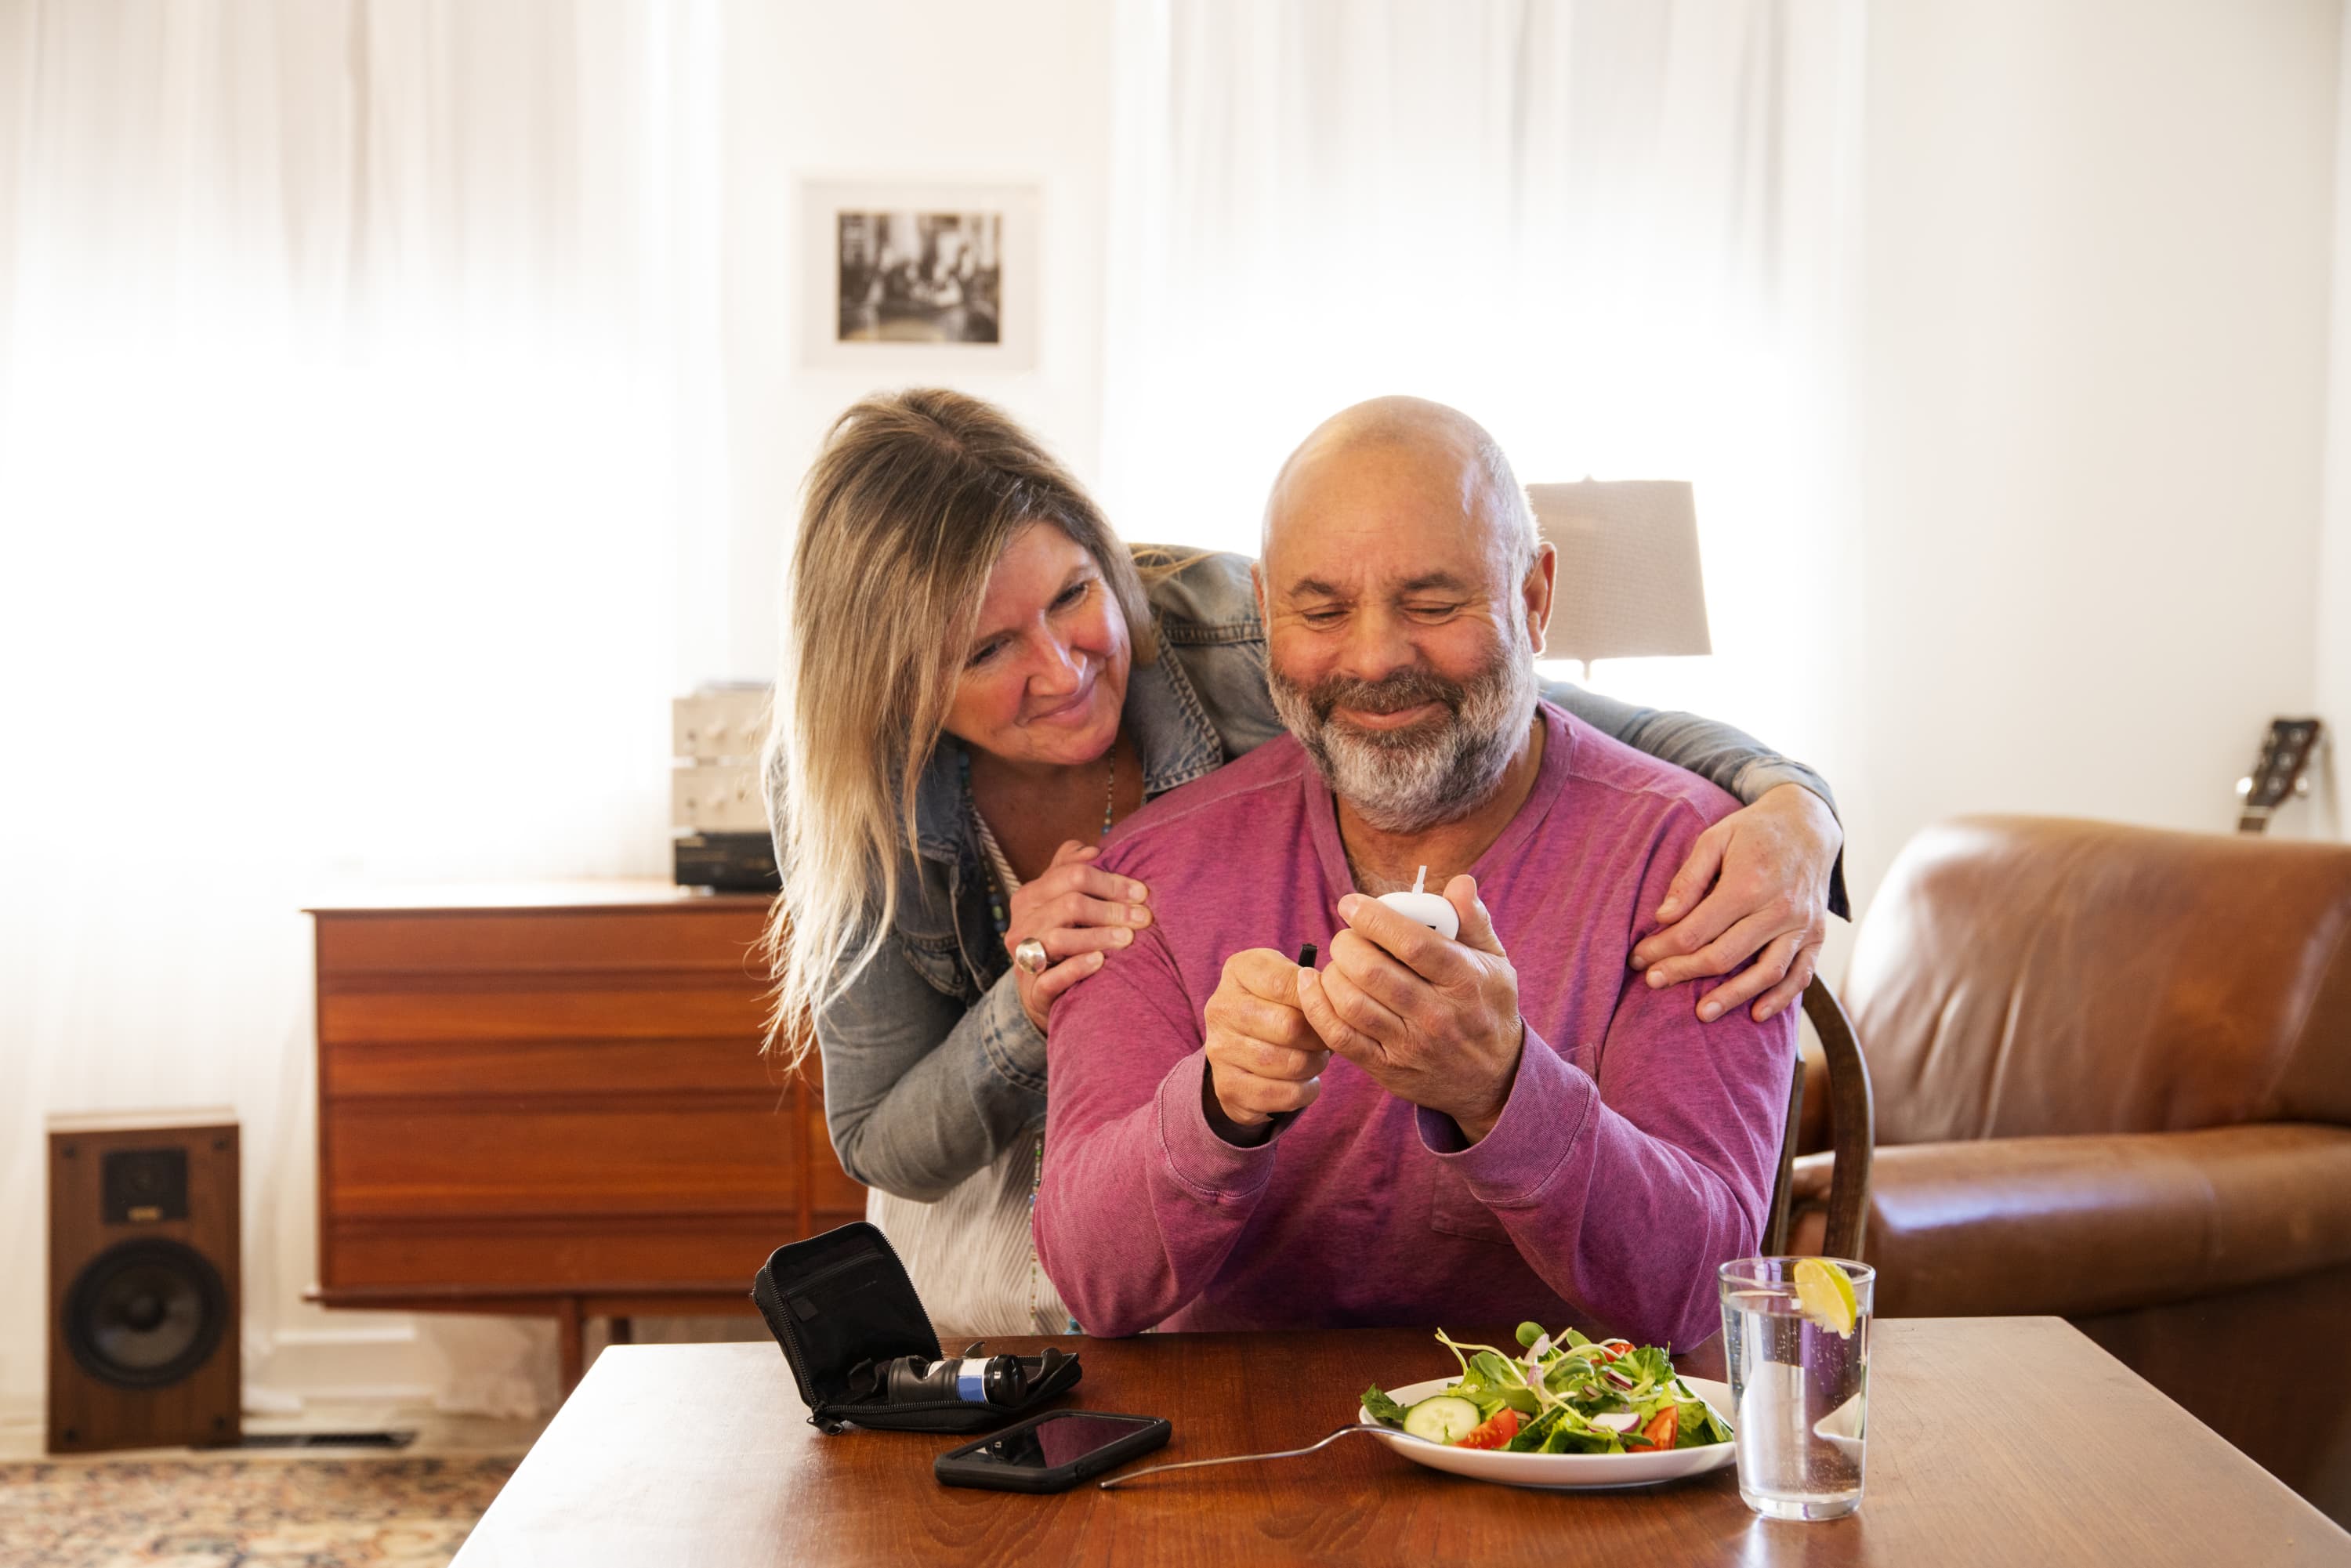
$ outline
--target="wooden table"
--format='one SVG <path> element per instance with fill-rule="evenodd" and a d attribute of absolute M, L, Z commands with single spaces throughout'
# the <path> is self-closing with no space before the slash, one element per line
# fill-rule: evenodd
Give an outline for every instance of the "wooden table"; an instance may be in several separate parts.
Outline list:
<path fill-rule="evenodd" d="M 862 1432 L 826 1437 L 809 1426 L 780 1354 L 762 1344 L 618 1347 L 602 1354 L 466 1542 L 456 1565 L 834 1563 L 1788 1563 L 2351 1564 L 2351 1537 L 2059 1318 L 1882 1321 L 1875 1325 L 1866 1501 L 1856 1517 L 1813 1525 L 1763 1521 L 1742 1505 L 1730 1470 L 1656 1489 L 1611 1493 L 1544 1493 L 1488 1486 L 1425 1470 L 1361 1437 L 1304 1458 L 1163 1476 L 1107 1494 L 1091 1486 L 1047 1498 L 943 1488 L 931 1479 L 932 1457 L 963 1439 Z M 1071 1406 L 1169 1416 L 1176 1436 L 1155 1461 L 1295 1447 L 1343 1423 L 1364 1384 L 1413 1382 L 1446 1370 L 1446 1354 L 1418 1330 L 1080 1340 L 1087 1374 Z M 1687 1370 L 1719 1373 L 1719 1349 L 1705 1347 Z M 1032 1350 L 1049 1340 L 1003 1340 L 990 1348 Z"/>

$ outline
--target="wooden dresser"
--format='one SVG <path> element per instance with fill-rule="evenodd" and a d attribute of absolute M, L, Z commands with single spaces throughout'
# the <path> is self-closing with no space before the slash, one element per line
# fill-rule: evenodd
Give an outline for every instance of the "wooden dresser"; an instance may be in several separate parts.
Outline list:
<path fill-rule="evenodd" d="M 442 890 L 316 907 L 319 1302 L 330 1307 L 542 1314 L 559 1319 L 565 1388 L 580 1376 L 583 1320 L 607 1316 L 623 1339 L 631 1313 L 747 1313 L 751 1276 L 775 1246 L 862 1217 L 866 1191 L 839 1169 L 827 1137 L 814 1059 L 800 1081 L 758 1053 L 763 985 L 754 954 L 767 901 L 758 896 L 698 894 L 660 883 L 601 883 L 513 889 Z"/>

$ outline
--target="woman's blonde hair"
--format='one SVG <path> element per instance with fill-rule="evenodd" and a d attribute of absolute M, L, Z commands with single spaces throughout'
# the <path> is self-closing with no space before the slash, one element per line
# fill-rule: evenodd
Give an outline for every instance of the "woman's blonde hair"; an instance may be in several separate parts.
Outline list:
<path fill-rule="evenodd" d="M 1040 521 L 1053 524 L 1092 557 L 1126 622 L 1136 664 L 1150 663 L 1157 650 L 1142 575 L 1096 506 L 1043 445 L 992 403 L 949 390 L 919 389 L 861 399 L 835 421 L 806 480 L 804 505 L 788 573 L 781 661 L 763 770 L 777 823 L 781 882 L 762 946 L 776 983 L 764 1045 L 796 1068 L 808 1052 L 813 1018 L 845 989 L 881 950 L 906 890 L 899 886 L 900 856 L 916 844 L 915 788 L 943 734 L 991 570 L 1021 528 Z"/>

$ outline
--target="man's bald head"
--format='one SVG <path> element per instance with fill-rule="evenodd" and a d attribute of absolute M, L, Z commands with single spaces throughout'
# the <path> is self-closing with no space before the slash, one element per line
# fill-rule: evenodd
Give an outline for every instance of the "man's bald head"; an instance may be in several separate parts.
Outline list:
<path fill-rule="evenodd" d="M 1476 421 L 1451 406 L 1419 398 L 1394 394 L 1357 403 L 1325 420 L 1294 450 L 1278 475 L 1270 494 L 1261 528 L 1260 559 L 1271 558 L 1284 517 L 1341 465 L 1380 463 L 1399 470 L 1449 500 L 1455 515 L 1489 528 L 1508 580 L 1523 577 L 1536 549 L 1536 525 L 1527 497 L 1499 444 Z"/>
<path fill-rule="evenodd" d="M 1536 691 L 1533 665 L 1552 594 L 1552 557 L 1536 543 L 1530 507 L 1497 443 L 1460 412 L 1424 400 L 1392 396 L 1356 405 L 1323 423 L 1287 461 L 1270 495 L 1256 580 L 1265 630 L 1268 685 L 1278 713 L 1342 801 L 1384 832 L 1411 834 L 1479 808 L 1530 745 Z"/>

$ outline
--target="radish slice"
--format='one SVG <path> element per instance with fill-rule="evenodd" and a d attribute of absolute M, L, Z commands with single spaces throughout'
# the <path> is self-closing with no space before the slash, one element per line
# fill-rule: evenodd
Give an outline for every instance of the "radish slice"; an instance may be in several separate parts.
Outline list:
<path fill-rule="evenodd" d="M 1620 1433 L 1628 1431 L 1639 1425 L 1638 1417 L 1635 1413 L 1627 1411 L 1601 1414 L 1588 1417 L 1592 1426 Z"/>
<path fill-rule="evenodd" d="M 1620 1388 L 1630 1389 L 1635 1386 L 1635 1380 L 1613 1368 L 1603 1368 L 1603 1375 Z"/>

